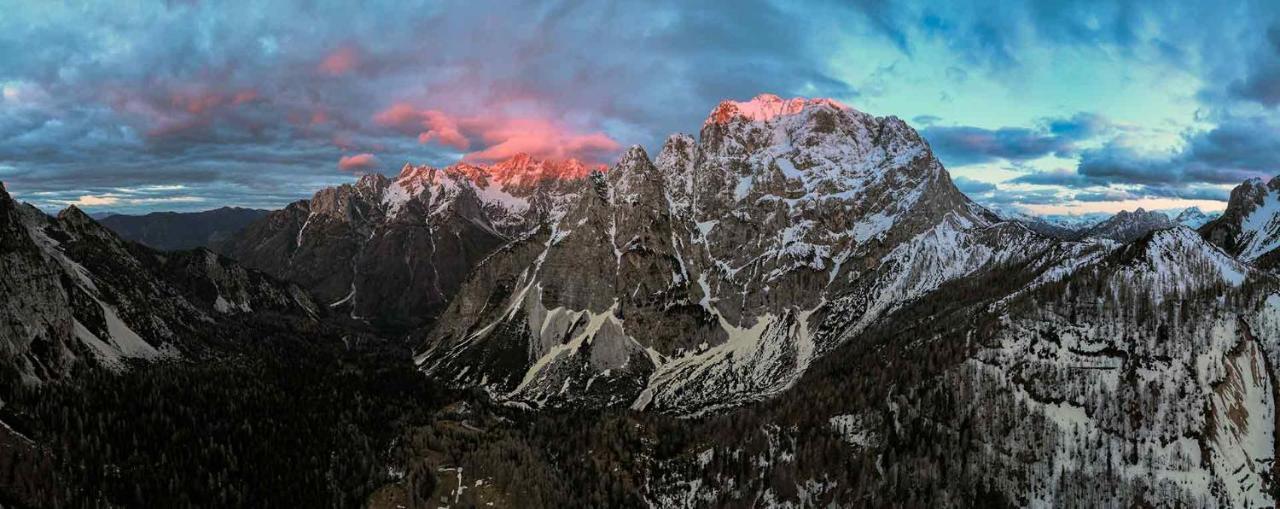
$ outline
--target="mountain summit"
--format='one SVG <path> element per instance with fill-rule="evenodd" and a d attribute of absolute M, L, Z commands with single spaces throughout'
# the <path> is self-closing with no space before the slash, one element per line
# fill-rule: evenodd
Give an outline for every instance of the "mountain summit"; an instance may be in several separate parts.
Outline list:
<path fill-rule="evenodd" d="M 1229 252 L 1246 260 L 1259 262 L 1259 266 L 1273 267 L 1280 263 L 1280 175 L 1267 182 L 1254 177 L 1232 190 L 1227 208 L 1219 218 L 1205 224 L 1199 230 L 1205 238 Z"/>
<path fill-rule="evenodd" d="M 783 99 L 776 95 L 764 93 L 748 101 L 741 101 L 726 100 L 721 102 L 708 116 L 703 125 L 717 123 L 722 124 L 737 119 L 745 119 L 749 121 L 766 121 L 780 116 L 796 114 L 811 106 L 824 105 L 837 109 L 848 109 L 843 104 L 832 99 L 818 98 L 813 99 L 801 98 Z"/>

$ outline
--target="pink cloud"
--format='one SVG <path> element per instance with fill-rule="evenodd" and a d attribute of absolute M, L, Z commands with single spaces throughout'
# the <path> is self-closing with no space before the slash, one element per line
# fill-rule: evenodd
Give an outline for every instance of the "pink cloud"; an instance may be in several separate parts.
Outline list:
<path fill-rule="evenodd" d="M 406 127 L 412 130 L 416 130 L 421 120 L 421 116 L 416 108 L 410 103 L 397 103 L 375 115 L 374 119 L 378 124 L 403 130 Z"/>
<path fill-rule="evenodd" d="M 463 150 L 469 149 L 470 141 L 461 131 L 456 120 L 452 117 L 442 112 L 435 110 L 419 110 L 410 104 L 406 103 L 398 103 L 375 115 L 375 122 L 386 127 L 390 127 L 410 135 L 416 135 L 420 143 L 424 144 L 433 142 Z"/>
<path fill-rule="evenodd" d="M 239 105 L 253 101 L 259 98 L 257 91 L 252 89 L 246 89 L 238 92 L 233 96 L 232 103 L 234 105 Z"/>
<path fill-rule="evenodd" d="M 332 136 L 331 140 L 334 146 L 335 146 L 342 150 L 346 151 L 354 149 L 355 146 L 349 134 L 341 133 Z"/>
<path fill-rule="evenodd" d="M 460 150 L 467 150 L 470 146 L 470 142 L 461 132 L 455 120 L 442 112 L 436 111 L 425 111 L 423 125 L 429 128 L 418 135 L 419 142 L 424 144 L 435 141 L 447 146 L 451 146 Z"/>
<path fill-rule="evenodd" d="M 221 105 L 224 101 L 223 94 L 207 92 L 200 93 L 180 94 L 173 94 L 170 102 L 173 107 L 184 110 L 188 113 L 194 115 L 201 115 Z"/>
<path fill-rule="evenodd" d="M 514 119 L 486 118 L 467 120 L 468 125 L 473 126 L 488 146 L 484 149 L 466 154 L 465 160 L 491 162 L 506 159 L 522 152 L 543 159 L 567 159 L 574 158 L 595 163 L 621 148 L 617 142 L 600 132 L 582 134 L 571 132 L 562 126 L 545 119 L 529 118 Z"/>
<path fill-rule="evenodd" d="M 353 70 L 359 63 L 359 56 L 355 49 L 349 46 L 344 46 L 328 54 L 320 63 L 318 67 L 319 71 L 330 76 L 338 76 L 343 75 Z"/>
<path fill-rule="evenodd" d="M 370 169 L 375 168 L 378 163 L 378 159 L 372 154 L 364 153 L 348 156 L 342 156 L 338 163 L 339 170 L 350 171 Z"/>
<path fill-rule="evenodd" d="M 621 148 L 617 142 L 602 132 L 578 133 L 557 122 L 548 119 L 535 117 L 509 117 L 502 115 L 458 117 L 436 110 L 420 110 L 408 103 L 397 103 L 375 115 L 374 122 L 409 135 L 415 135 L 420 143 L 435 143 L 463 150 L 470 148 L 471 140 L 476 139 L 483 141 L 484 148 L 465 154 L 464 160 L 488 162 L 503 160 L 521 153 L 544 159 L 578 159 L 589 162 L 600 162 Z"/>

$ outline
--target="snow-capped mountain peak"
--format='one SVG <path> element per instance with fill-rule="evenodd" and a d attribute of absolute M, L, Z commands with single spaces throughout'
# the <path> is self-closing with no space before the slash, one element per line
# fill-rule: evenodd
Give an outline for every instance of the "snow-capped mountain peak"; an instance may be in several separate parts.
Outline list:
<path fill-rule="evenodd" d="M 782 116 L 798 114 L 807 107 L 824 105 L 837 109 L 848 109 L 848 107 L 833 99 L 823 98 L 801 98 L 783 99 L 777 95 L 765 93 L 758 95 L 751 100 L 745 101 L 726 100 L 721 102 L 710 114 L 703 124 L 723 124 L 735 120 L 742 119 L 753 122 L 766 121 Z"/>
<path fill-rule="evenodd" d="M 1212 220 L 1220 216 L 1221 212 L 1205 213 L 1198 207 L 1193 206 L 1185 209 L 1178 213 L 1174 220 L 1175 222 L 1193 229 L 1197 229 Z"/>

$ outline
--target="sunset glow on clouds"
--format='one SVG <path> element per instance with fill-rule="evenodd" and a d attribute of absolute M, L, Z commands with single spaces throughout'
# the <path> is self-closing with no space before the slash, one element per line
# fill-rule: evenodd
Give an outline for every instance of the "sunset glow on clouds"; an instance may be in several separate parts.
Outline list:
<path fill-rule="evenodd" d="M 374 155 L 367 153 L 362 153 L 348 156 L 343 156 L 339 159 L 338 166 L 340 170 L 347 171 L 356 171 L 373 169 L 377 167 L 378 161 Z"/>
<path fill-rule="evenodd" d="M 472 147 L 471 139 L 479 140 L 484 148 L 466 153 L 462 159 L 470 161 L 495 162 L 523 153 L 539 158 L 550 159 L 577 159 L 590 163 L 609 163 L 608 159 L 620 149 L 620 144 L 602 132 L 577 133 L 554 121 L 543 118 L 514 118 L 497 115 L 483 116 L 455 117 L 437 110 L 420 110 L 407 103 L 397 103 L 374 116 L 375 123 L 415 137 L 421 144 L 436 144 L 464 151 Z"/>
<path fill-rule="evenodd" d="M 669 133 L 696 132 L 705 116 L 721 99 L 746 99 L 765 91 L 783 96 L 830 97 L 861 111 L 905 118 L 923 134 L 966 192 L 986 205 L 1045 211 L 1109 210 L 1141 203 L 1222 205 L 1232 185 L 1245 178 L 1280 173 L 1280 71 L 1280 4 L 1256 3 L 1225 10 L 1212 1 L 1180 2 L 1178 7 L 1117 1 L 1004 1 L 998 9 L 972 3 L 902 2 L 653 2 L 642 5 L 560 2 L 441 4 L 424 0 L 336 5 L 288 0 L 243 9 L 210 2 L 153 2 L 122 8 L 109 2 L 23 2 L 8 6 L 0 24 L 0 177 L 15 195 L 50 209 L 76 202 L 106 210 L 198 209 L 215 203 L 276 208 L 325 186 L 350 181 L 352 171 L 393 171 L 405 162 L 443 166 L 462 160 L 489 162 L 520 153 L 611 164 L 620 147 L 638 142 L 654 154 Z M 110 202 L 113 189 L 176 185 L 186 187 Z M 160 202 L 166 197 L 204 200 Z"/>
<path fill-rule="evenodd" d="M 435 110 L 420 110 L 407 103 L 398 103 L 374 116 L 374 120 L 380 125 L 393 128 L 412 136 L 416 136 L 419 142 L 424 144 L 433 142 L 461 150 L 467 150 L 470 146 L 470 142 L 459 130 L 457 123 L 453 118 L 442 112 Z"/>
<path fill-rule="evenodd" d="M 355 49 L 349 46 L 344 46 L 334 51 L 325 57 L 319 65 L 320 71 L 331 76 L 339 76 L 351 72 L 358 64 L 359 57 Z"/>

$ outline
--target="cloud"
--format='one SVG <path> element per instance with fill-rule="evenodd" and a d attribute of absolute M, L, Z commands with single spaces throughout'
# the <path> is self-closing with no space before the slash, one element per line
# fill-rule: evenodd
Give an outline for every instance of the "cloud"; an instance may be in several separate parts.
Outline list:
<path fill-rule="evenodd" d="M 72 200 L 58 199 L 53 199 L 49 202 L 64 206 L 69 206 L 73 205 L 82 208 L 123 207 L 131 207 L 143 205 L 186 203 L 200 203 L 206 200 L 202 198 L 193 196 L 138 197 L 132 197 L 120 194 L 109 193 L 100 195 L 82 195 Z"/>
<path fill-rule="evenodd" d="M 1081 112 L 1067 118 L 1053 118 L 1044 120 L 1046 130 L 1052 135 L 1065 140 L 1074 141 L 1082 141 L 1102 135 L 1114 129 L 1112 123 L 1104 117 L 1093 113 Z"/>
<path fill-rule="evenodd" d="M 1102 136 L 1114 130 L 1112 123 L 1100 115 L 1080 112 L 1070 117 L 1042 119 L 1036 127 L 1006 127 L 991 129 L 969 126 L 946 126 L 936 125 L 937 117 L 917 117 L 917 121 L 927 126 L 920 132 L 945 164 L 957 166 L 961 165 L 987 163 L 998 161 L 1021 162 L 1052 155 L 1062 157 L 1073 157 L 1077 152 L 1079 142 Z"/>
<path fill-rule="evenodd" d="M 942 119 L 940 117 L 933 115 L 918 115 L 911 120 L 918 125 L 925 126 L 929 126 L 938 123 Z"/>
<path fill-rule="evenodd" d="M 415 137 L 420 144 L 434 143 L 462 150 L 470 149 L 474 138 L 481 147 L 464 155 L 465 160 L 490 162 L 504 159 L 522 153 L 542 158 L 559 159 L 576 158 L 591 163 L 604 163 L 620 149 L 620 144 L 602 132 L 579 133 L 559 123 L 544 118 L 530 117 L 511 117 L 500 114 L 456 117 L 437 110 L 418 109 L 410 104 L 401 102 L 393 105 L 373 116 L 375 123 Z"/>
<path fill-rule="evenodd" d="M 1030 205 L 1045 205 L 1060 204 L 1069 201 L 1069 195 L 1065 195 L 1058 190 L 1050 189 L 1033 189 L 1029 190 L 1019 189 L 1009 189 L 1001 187 L 997 187 L 990 197 L 982 201 L 999 205 L 1015 204 Z"/>
<path fill-rule="evenodd" d="M 78 199 L 65 203 L 68 205 L 74 205 L 82 207 L 90 207 L 116 204 L 120 201 L 117 197 L 108 195 L 99 196 L 89 195 L 81 195 Z"/>
<path fill-rule="evenodd" d="M 1186 135 L 1183 150 L 1166 156 L 1146 155 L 1117 139 L 1099 148 L 1082 151 L 1079 164 L 1074 172 L 1065 170 L 1032 173 L 1011 179 L 1013 183 L 1083 188 L 1124 184 L 1147 186 L 1164 190 L 1199 185 L 1238 184 L 1252 177 L 1268 178 L 1280 171 L 1280 123 L 1263 117 L 1225 118 L 1215 128 Z"/>
<path fill-rule="evenodd" d="M 466 123 L 477 130 L 479 136 L 489 146 L 482 150 L 466 154 L 465 159 L 481 161 L 498 161 L 524 152 L 540 158 L 561 159 L 575 158 L 590 163 L 600 163 L 605 161 L 620 149 L 620 144 L 601 132 L 580 134 L 572 132 L 547 119 L 523 118 L 519 119 L 474 119 Z"/>
<path fill-rule="evenodd" d="M 1228 88 L 1228 93 L 1232 96 L 1239 99 L 1256 102 L 1268 107 L 1274 107 L 1280 104 L 1280 26 L 1272 25 L 1266 29 L 1265 44 L 1260 44 L 1253 61 L 1249 65 L 1245 75 L 1232 81 Z"/>
<path fill-rule="evenodd" d="M 364 153 L 348 156 L 343 156 L 339 159 L 338 166 L 340 170 L 346 171 L 367 170 L 376 168 L 378 164 L 377 158 L 372 154 Z"/>
<path fill-rule="evenodd" d="M 1105 202 L 1130 200 L 1138 197 L 1127 191 L 1119 189 L 1104 189 L 1099 191 L 1077 192 L 1072 195 L 1073 200 L 1085 202 Z"/>
<path fill-rule="evenodd" d="M 967 194 L 979 194 L 989 192 L 996 190 L 996 185 L 991 183 L 976 180 L 964 177 L 954 177 L 952 180 L 959 190 Z"/>
<path fill-rule="evenodd" d="M 1002 160 L 1019 161 L 1037 158 L 1073 149 L 1071 142 L 1032 129 L 1009 127 L 991 130 L 968 126 L 931 126 L 924 129 L 921 133 L 944 162 L 951 165 L 960 165 L 982 163 Z"/>
<path fill-rule="evenodd" d="M 419 142 L 424 144 L 433 142 L 461 150 L 470 148 L 470 142 L 460 131 L 456 119 L 438 110 L 420 110 L 408 103 L 397 103 L 375 115 L 373 120 L 380 125 L 397 129 L 403 133 L 416 136 Z"/>
<path fill-rule="evenodd" d="M 330 76 L 340 76 L 348 73 L 355 69 L 360 63 L 359 55 L 353 47 L 349 46 L 344 46 L 337 49 L 325 56 L 318 66 L 319 71 Z"/>

